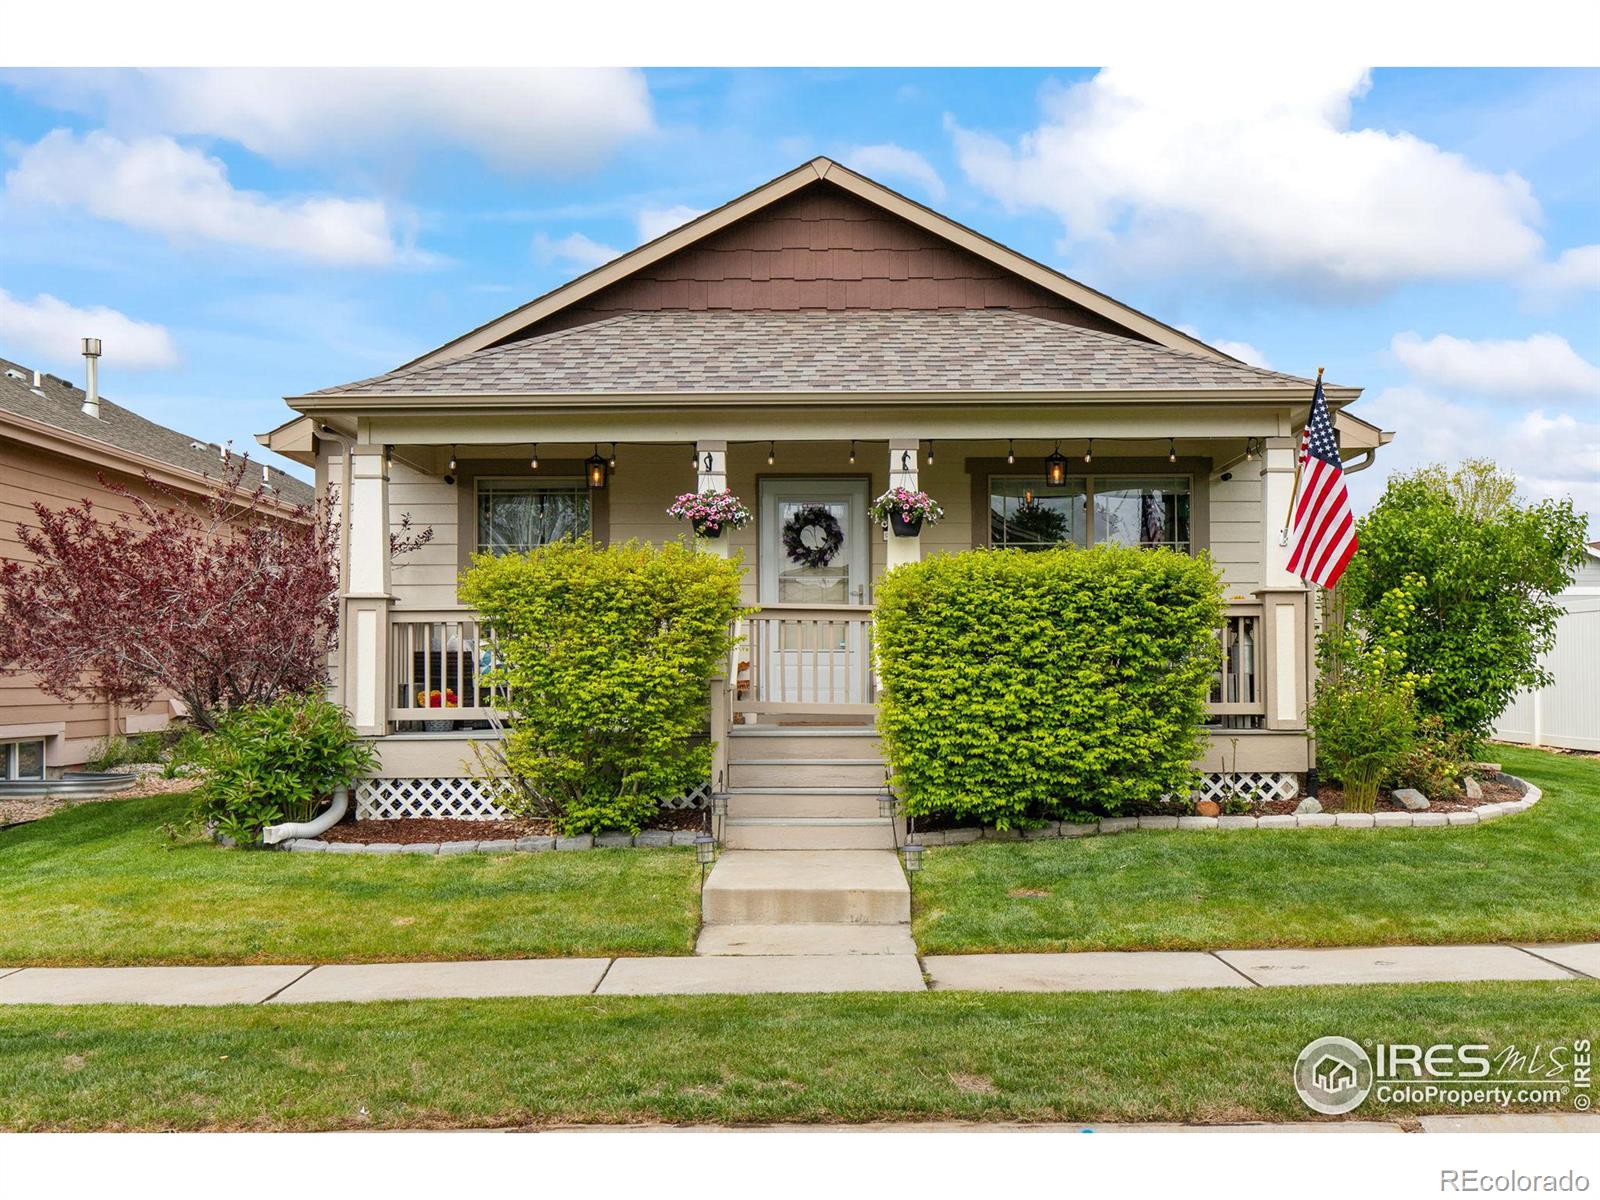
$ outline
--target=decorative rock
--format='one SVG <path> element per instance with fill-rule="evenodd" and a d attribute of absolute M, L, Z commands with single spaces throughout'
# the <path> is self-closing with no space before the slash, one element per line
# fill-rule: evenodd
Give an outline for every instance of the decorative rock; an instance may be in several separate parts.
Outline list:
<path fill-rule="evenodd" d="M 946 845 L 954 845 L 970 843 L 979 840 L 983 835 L 983 831 L 978 828 L 959 828 L 944 831 Z"/>
<path fill-rule="evenodd" d="M 701 830 L 677 830 L 672 833 L 671 846 L 693 846 L 696 838 L 700 836 Z M 560 849 L 564 848 L 558 842 L 556 848 Z"/>
<path fill-rule="evenodd" d="M 1257 829 L 1257 818 L 1249 815 L 1237 814 L 1235 815 L 1223 815 L 1218 818 L 1218 829 Z"/>
<path fill-rule="evenodd" d="M 319 840 L 309 839 L 296 839 L 289 842 L 287 846 L 289 850 L 297 852 L 325 852 L 330 844 Z"/>
<path fill-rule="evenodd" d="M 671 845 L 672 831 L 651 829 L 642 831 L 634 837 L 634 845 L 640 847 L 663 847 Z"/>
<path fill-rule="evenodd" d="M 1478 762 L 1472 764 L 1471 770 L 1474 774 L 1492 778 L 1502 773 L 1502 764 L 1497 762 Z"/>
<path fill-rule="evenodd" d="M 583 850 L 592 849 L 596 841 L 593 834 L 585 834 L 571 837 L 558 837 L 555 842 L 555 850 L 560 851 Z"/>
<path fill-rule="evenodd" d="M 1324 813 L 1313 813 L 1296 816 L 1296 823 L 1298 828 L 1326 828 L 1335 826 L 1335 815 Z"/>
<path fill-rule="evenodd" d="M 403 848 L 403 852 L 411 854 L 418 854 L 435 855 L 439 853 L 440 843 L 416 843 L 414 844 L 406 844 Z"/>
<path fill-rule="evenodd" d="M 1476 825 L 1480 823 L 1480 815 L 1474 811 L 1454 812 L 1447 814 L 1448 824 L 1454 826 Z"/>
<path fill-rule="evenodd" d="M 1265 815 L 1257 818 L 1257 829 L 1271 829 L 1294 828 L 1297 824 L 1297 818 L 1291 814 L 1283 814 L 1279 815 Z"/>
<path fill-rule="evenodd" d="M 595 835 L 594 840 L 594 846 L 602 848 L 613 848 L 632 847 L 634 836 L 624 831 L 612 831 Z"/>
<path fill-rule="evenodd" d="M 1109 834 L 1131 831 L 1138 827 L 1138 819 L 1130 817 L 1121 817 L 1117 818 L 1103 818 L 1098 822 L 1100 833 Z"/>
<path fill-rule="evenodd" d="M 452 841 L 440 843 L 438 852 L 442 855 L 469 853 L 478 851 L 481 842 L 473 841 Z"/>
<path fill-rule="evenodd" d="M 1093 822 L 1083 823 L 1062 822 L 1060 826 L 1061 836 L 1067 838 L 1075 838 L 1094 835 L 1098 832 L 1098 824 Z"/>
<path fill-rule="evenodd" d="M 1374 814 L 1374 825 L 1379 828 L 1402 827 L 1411 827 L 1415 818 L 1408 812 L 1402 813 L 1383 812 Z"/>
<path fill-rule="evenodd" d="M 1148 829 L 1161 830 L 1173 830 L 1178 828 L 1178 817 L 1174 815 L 1150 815 L 1137 818 L 1138 828 L 1142 830 Z"/>
<path fill-rule="evenodd" d="M 1219 817 L 1193 816 L 1183 816 L 1178 819 L 1178 828 L 1185 830 L 1215 830 L 1218 826 Z"/>
<path fill-rule="evenodd" d="M 1373 828 L 1375 824 L 1375 814 L 1369 813 L 1340 813 L 1335 816 L 1335 825 L 1342 828 Z"/>
<path fill-rule="evenodd" d="M 1470 774 L 1463 777 L 1463 789 L 1467 798 L 1474 801 L 1480 801 L 1485 797 L 1482 788 L 1477 778 Z"/>
<path fill-rule="evenodd" d="M 996 828 L 986 827 L 982 830 L 983 840 L 1000 841 L 1013 841 L 1020 840 L 1022 836 L 1021 831 L 1014 829 L 1001 830 Z"/>
<path fill-rule="evenodd" d="M 520 852 L 535 852 L 553 850 L 555 839 L 551 836 L 531 836 L 516 839 L 514 843 L 515 849 Z"/>
<path fill-rule="evenodd" d="M 1392 794 L 1393 798 L 1408 810 L 1414 812 L 1424 811 L 1430 808 L 1430 800 L 1417 789 L 1403 788 L 1395 790 Z"/>
<path fill-rule="evenodd" d="M 1298 816 L 1319 814 L 1323 811 L 1320 802 L 1316 797 L 1308 796 L 1301 800 L 1295 810 L 1294 815 Z"/>
<path fill-rule="evenodd" d="M 1054 839 L 1060 837 L 1060 822 L 1053 821 L 1044 823 L 1041 827 L 1024 830 L 1022 834 L 1024 840 L 1035 840 Z"/>
<path fill-rule="evenodd" d="M 478 850 L 483 853 L 508 853 L 515 850 L 515 839 L 504 839 L 502 840 L 486 840 L 479 843 Z"/>
<path fill-rule="evenodd" d="M 1217 817 L 1221 815 L 1221 805 L 1214 800 L 1205 799 L 1197 802 L 1195 807 L 1196 815 L 1207 817 Z"/>
<path fill-rule="evenodd" d="M 1414 827 L 1442 827 L 1448 824 L 1447 814 L 1428 812 L 1414 813 L 1413 822 Z"/>

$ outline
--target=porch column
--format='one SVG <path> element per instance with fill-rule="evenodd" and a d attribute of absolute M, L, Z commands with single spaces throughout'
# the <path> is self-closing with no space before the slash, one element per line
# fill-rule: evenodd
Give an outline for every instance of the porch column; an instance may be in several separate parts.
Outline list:
<path fill-rule="evenodd" d="M 889 442 L 889 488 L 903 487 L 909 490 L 918 490 L 918 458 L 921 444 L 918 438 L 891 438 Z M 887 545 L 886 556 L 886 570 L 902 564 L 920 561 L 921 556 L 920 535 L 913 537 L 897 537 L 891 530 L 886 530 Z"/>
<path fill-rule="evenodd" d="M 709 490 L 722 491 L 727 489 L 727 444 L 725 440 L 698 440 L 695 445 L 697 480 L 696 490 L 702 493 Z M 728 531 L 724 531 L 723 536 L 715 539 L 696 538 L 697 548 L 722 557 L 731 557 L 731 538 Z"/>
<path fill-rule="evenodd" d="M 1305 728 L 1313 651 L 1309 629 L 1310 595 L 1306 584 L 1287 568 L 1291 550 L 1284 536 L 1294 484 L 1294 465 L 1300 439 L 1293 437 L 1266 438 L 1262 475 L 1262 586 L 1257 594 L 1263 605 L 1261 648 L 1263 664 L 1262 682 L 1266 709 L 1265 727 L 1276 730 Z"/>
<path fill-rule="evenodd" d="M 1305 584 L 1287 569 L 1291 549 L 1280 539 L 1285 527 L 1293 487 L 1295 455 L 1299 439 L 1290 437 L 1267 438 L 1263 456 L 1262 483 L 1263 588 L 1303 590 Z"/>
<path fill-rule="evenodd" d="M 345 595 L 343 637 L 346 700 L 356 731 L 367 736 L 387 733 L 388 687 L 387 678 L 390 590 L 388 475 L 385 447 L 359 444 L 354 450 L 349 493 L 348 589 Z"/>

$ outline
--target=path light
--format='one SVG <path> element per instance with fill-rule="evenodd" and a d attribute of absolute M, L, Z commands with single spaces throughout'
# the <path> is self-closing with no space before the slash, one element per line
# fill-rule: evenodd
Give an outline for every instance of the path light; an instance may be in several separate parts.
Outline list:
<path fill-rule="evenodd" d="M 715 839 L 707 834 L 696 835 L 694 842 L 697 862 L 702 868 L 708 867 L 713 864 L 715 858 L 716 844 Z"/>
<path fill-rule="evenodd" d="M 1066 481 L 1067 459 L 1059 452 L 1059 442 L 1057 442 L 1054 450 L 1046 461 L 1046 479 L 1047 485 L 1053 488 L 1063 487 Z"/>
<path fill-rule="evenodd" d="M 892 820 L 896 817 L 899 807 L 899 803 L 897 798 L 886 784 L 884 791 L 879 795 L 878 802 L 880 818 Z"/>
<path fill-rule="evenodd" d="M 712 814 L 719 819 L 726 817 L 728 806 L 728 795 L 723 792 L 715 792 L 712 797 Z"/>
<path fill-rule="evenodd" d="M 585 462 L 587 483 L 591 489 L 602 489 L 606 486 L 607 474 L 607 461 L 598 454 L 598 448 L 596 444 L 595 451 Z"/>
<path fill-rule="evenodd" d="M 914 875 L 923 869 L 923 859 L 924 845 L 909 840 L 900 847 L 905 871 L 909 874 Z"/>

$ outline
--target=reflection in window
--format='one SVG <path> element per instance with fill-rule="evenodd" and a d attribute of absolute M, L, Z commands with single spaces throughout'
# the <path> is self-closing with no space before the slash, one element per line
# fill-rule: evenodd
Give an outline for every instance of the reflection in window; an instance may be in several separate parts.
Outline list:
<path fill-rule="evenodd" d="M 1094 479 L 1094 541 L 1099 544 L 1147 547 L 1164 546 L 1187 552 L 1190 548 L 1190 498 L 1188 480 L 1175 478 L 1098 479 Z"/>
<path fill-rule="evenodd" d="M 1070 478 L 1064 488 L 1048 488 L 1043 478 L 994 477 L 991 481 L 990 517 L 991 523 L 991 543 L 995 548 L 1046 549 L 1061 544 L 1085 545 L 1086 532 L 1084 480 Z"/>
<path fill-rule="evenodd" d="M 44 780 L 46 767 L 44 741 L 32 741 L 0 744 L 0 778 L 15 780 Z"/>
<path fill-rule="evenodd" d="M 578 481 L 548 484 L 536 484 L 520 480 L 479 480 L 477 484 L 477 550 L 490 553 L 523 552 L 562 538 L 588 535 L 590 528 L 590 498 L 586 485 Z"/>

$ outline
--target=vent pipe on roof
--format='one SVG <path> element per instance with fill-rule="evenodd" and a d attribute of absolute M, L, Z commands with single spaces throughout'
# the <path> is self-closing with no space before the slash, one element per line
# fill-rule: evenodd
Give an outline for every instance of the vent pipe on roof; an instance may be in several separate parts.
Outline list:
<path fill-rule="evenodd" d="M 36 391 L 42 391 L 42 372 L 38 369 L 32 370 L 32 388 Z"/>
<path fill-rule="evenodd" d="M 82 341 L 82 352 L 86 362 L 86 376 L 85 399 L 80 411 L 93 418 L 100 419 L 97 363 L 102 351 L 101 339 L 86 336 Z"/>

